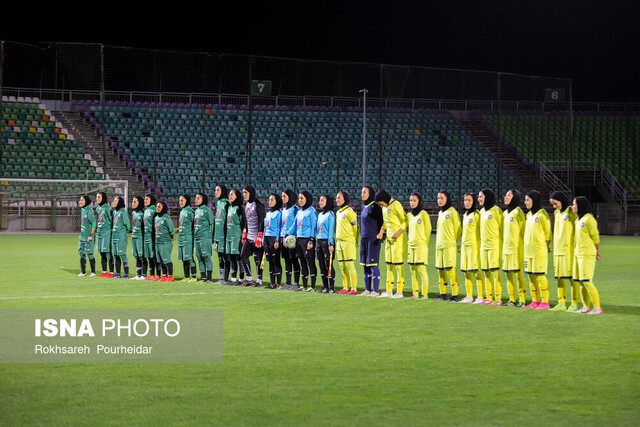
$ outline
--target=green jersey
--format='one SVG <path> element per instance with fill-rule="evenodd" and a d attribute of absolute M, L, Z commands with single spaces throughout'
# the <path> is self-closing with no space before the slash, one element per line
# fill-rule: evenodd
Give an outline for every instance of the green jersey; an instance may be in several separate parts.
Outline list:
<path fill-rule="evenodd" d="M 91 230 L 96 228 L 96 221 L 94 213 L 90 206 L 86 206 L 81 209 L 80 240 L 86 241 L 89 236 L 92 235 Z"/>
<path fill-rule="evenodd" d="M 144 211 L 142 210 L 140 211 L 133 211 L 132 213 L 131 226 L 131 230 L 132 238 L 137 238 L 139 239 L 143 237 L 143 233 L 144 229 L 143 221 Z"/>
<path fill-rule="evenodd" d="M 246 218 L 244 214 L 244 210 L 242 206 L 229 206 L 227 210 L 227 221 L 226 242 L 239 242 L 242 236 L 243 229 L 246 227 Z"/>
<path fill-rule="evenodd" d="M 220 199 L 216 204 L 215 222 L 214 229 L 214 241 L 224 244 L 226 232 L 226 227 L 227 211 L 230 205 L 227 199 Z"/>
<path fill-rule="evenodd" d="M 112 239 L 117 241 L 122 240 L 126 240 L 128 231 L 130 228 L 130 224 L 129 217 L 127 213 L 126 209 L 122 208 L 113 212 L 112 231 Z"/>
<path fill-rule="evenodd" d="M 143 233 L 144 241 L 149 243 L 153 241 L 154 231 L 154 218 L 156 215 L 156 206 L 149 206 L 144 210 L 143 221 Z"/>
<path fill-rule="evenodd" d="M 175 232 L 174 226 L 168 214 L 165 214 L 161 216 L 156 216 L 154 220 L 155 240 L 156 244 L 168 243 L 172 241 L 172 237 Z"/>
<path fill-rule="evenodd" d="M 196 241 L 200 241 L 204 239 L 211 239 L 211 234 L 213 229 L 214 223 L 214 217 L 212 212 L 210 208 L 203 204 L 196 209 L 193 222 L 194 224 L 194 235 Z"/>
<path fill-rule="evenodd" d="M 194 211 L 189 206 L 185 206 L 180 212 L 179 221 L 179 237 L 178 242 L 179 246 L 183 246 L 187 244 L 192 244 L 193 242 L 194 215 Z"/>
<path fill-rule="evenodd" d="M 100 205 L 96 208 L 97 222 L 97 227 L 96 231 L 97 235 L 101 236 L 105 236 L 110 235 L 112 224 L 113 213 L 111 206 L 107 203 L 102 204 L 104 205 Z"/>

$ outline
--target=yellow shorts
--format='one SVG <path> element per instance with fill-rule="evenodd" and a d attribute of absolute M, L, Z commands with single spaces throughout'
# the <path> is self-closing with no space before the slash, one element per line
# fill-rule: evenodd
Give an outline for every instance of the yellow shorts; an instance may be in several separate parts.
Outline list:
<path fill-rule="evenodd" d="M 589 281 L 592 282 L 594 274 L 596 261 L 596 256 L 574 256 L 573 267 L 573 281 L 585 282 Z"/>
<path fill-rule="evenodd" d="M 568 256 L 558 255 L 554 257 L 554 277 L 557 279 L 571 279 L 573 276 L 573 260 Z"/>
<path fill-rule="evenodd" d="M 524 262 L 523 264 L 525 274 L 542 275 L 547 273 L 548 256 L 544 255 L 546 256 L 526 257 L 524 258 Z"/>
<path fill-rule="evenodd" d="M 484 271 L 492 271 L 500 269 L 500 249 L 480 249 L 480 255 L 481 269 Z"/>
<path fill-rule="evenodd" d="M 457 263 L 457 246 L 450 246 L 445 248 L 440 249 L 436 249 L 435 262 L 435 268 L 440 269 L 447 270 L 455 267 Z"/>
<path fill-rule="evenodd" d="M 480 260 L 479 255 L 479 251 L 478 246 L 469 246 L 464 245 L 461 247 L 460 268 L 461 272 L 475 272 L 479 270 Z"/>
<path fill-rule="evenodd" d="M 424 246 L 413 247 L 409 246 L 408 249 L 407 263 L 410 265 L 428 265 L 428 246 L 424 245 Z"/>
<path fill-rule="evenodd" d="M 385 261 L 387 264 L 400 265 L 404 264 L 406 258 L 407 252 L 407 241 L 406 234 L 402 233 L 398 238 L 399 239 L 394 240 L 387 238 L 385 242 Z"/>
<path fill-rule="evenodd" d="M 515 272 L 519 272 L 522 268 L 523 259 L 519 255 L 513 254 L 503 254 L 502 259 L 502 270 L 506 273 Z"/>
<path fill-rule="evenodd" d="M 356 258 L 356 246 L 355 242 L 350 242 L 342 240 L 336 240 L 335 247 L 336 250 L 335 255 L 335 259 L 338 261 L 354 261 Z"/>

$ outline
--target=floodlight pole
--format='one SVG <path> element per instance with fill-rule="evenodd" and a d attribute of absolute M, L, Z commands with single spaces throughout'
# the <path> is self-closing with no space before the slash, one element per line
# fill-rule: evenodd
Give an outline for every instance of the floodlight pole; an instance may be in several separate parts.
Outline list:
<path fill-rule="evenodd" d="M 368 90 L 365 88 L 358 92 L 363 93 L 363 123 L 362 144 L 362 187 L 366 186 L 366 97 Z"/>

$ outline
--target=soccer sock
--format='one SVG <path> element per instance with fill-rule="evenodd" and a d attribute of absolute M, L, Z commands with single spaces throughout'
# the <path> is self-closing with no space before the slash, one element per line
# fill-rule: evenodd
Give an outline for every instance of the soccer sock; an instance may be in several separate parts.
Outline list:
<path fill-rule="evenodd" d="M 438 271 L 439 281 L 439 291 L 440 295 L 446 295 L 447 293 L 447 272 L 444 270 L 439 269 Z"/>
<path fill-rule="evenodd" d="M 151 258 L 148 258 L 148 264 L 149 272 L 149 276 L 154 276 L 155 274 L 155 259 Z M 145 276 L 147 272 L 146 268 L 143 268 L 143 272 Z"/>
<path fill-rule="evenodd" d="M 183 266 L 184 276 L 185 278 L 189 278 L 190 270 L 189 262 L 187 261 L 183 261 Z"/>
<path fill-rule="evenodd" d="M 584 284 L 584 282 L 579 282 L 580 284 L 581 298 L 583 306 L 590 308 L 591 306 L 591 301 L 590 294 L 588 290 Z"/>
<path fill-rule="evenodd" d="M 174 263 L 170 262 L 166 265 L 167 267 L 167 272 L 169 276 L 173 276 L 173 264 Z"/>
<path fill-rule="evenodd" d="M 166 276 L 167 274 L 167 265 L 163 263 L 162 263 L 159 268 L 160 268 L 160 275 L 162 276 Z"/>
<path fill-rule="evenodd" d="M 364 274 L 365 290 L 371 292 L 371 284 L 372 280 L 371 267 L 365 266 L 364 267 Z"/>
<path fill-rule="evenodd" d="M 142 274 L 142 260 L 140 257 L 136 257 L 136 276 L 141 276 Z"/>
<path fill-rule="evenodd" d="M 454 267 L 446 271 L 449 278 L 452 290 L 452 296 L 458 296 L 459 288 L 459 284 L 457 274 Z"/>
<path fill-rule="evenodd" d="M 502 281 L 500 273 L 501 272 L 497 269 L 491 272 L 494 280 L 494 301 L 499 301 L 501 300 L 502 292 Z"/>
<path fill-rule="evenodd" d="M 387 277 L 386 288 L 386 292 L 391 293 L 393 292 L 393 288 L 395 280 L 395 277 L 394 266 L 390 264 L 387 264 Z"/>
<path fill-rule="evenodd" d="M 107 271 L 107 257 L 106 253 L 100 253 L 101 257 L 101 263 L 102 273 L 106 273 Z"/>
<path fill-rule="evenodd" d="M 108 258 L 109 270 L 110 273 L 113 273 L 114 269 L 114 256 L 113 256 L 110 254 Z"/>
<path fill-rule="evenodd" d="M 493 298 L 494 278 L 491 271 L 484 271 L 485 296 L 485 300 L 486 299 L 493 302 Z"/>
<path fill-rule="evenodd" d="M 411 279 L 412 279 L 411 283 L 413 295 L 418 296 L 419 294 L 419 275 L 418 270 L 419 266 L 417 265 L 413 265 L 410 267 L 411 271 Z"/>
<path fill-rule="evenodd" d="M 484 277 L 483 272 L 479 271 L 477 272 L 476 273 L 476 279 L 477 297 L 479 298 L 483 298 L 484 296 Z"/>
<path fill-rule="evenodd" d="M 395 275 L 397 278 L 397 292 L 401 294 L 403 293 L 404 283 L 403 265 L 396 265 L 395 267 L 394 265 Z"/>
<path fill-rule="evenodd" d="M 579 301 L 580 291 L 580 283 L 576 281 L 574 281 L 570 279 L 565 280 L 570 281 L 571 289 L 571 304 L 577 306 Z"/>
<path fill-rule="evenodd" d="M 355 267 L 355 265 L 353 261 L 349 261 L 345 264 L 347 264 L 348 274 L 349 272 L 350 284 L 351 290 L 356 290 L 357 292 L 357 271 Z"/>
<path fill-rule="evenodd" d="M 566 279 L 559 278 L 558 280 L 557 278 L 557 290 L 558 304 L 565 304 L 566 302 Z"/>
<path fill-rule="evenodd" d="M 85 256 L 81 256 L 80 259 L 81 272 L 82 274 L 86 274 L 86 258 Z"/>
<path fill-rule="evenodd" d="M 600 308 L 599 292 L 598 291 L 594 284 L 590 281 L 588 282 L 583 282 L 583 285 L 586 289 L 593 305 L 593 308 Z"/>
<path fill-rule="evenodd" d="M 91 272 L 95 274 L 95 267 L 96 265 L 95 258 L 91 257 L 89 260 L 90 264 Z"/>
<path fill-rule="evenodd" d="M 121 269 L 121 258 L 118 256 L 116 256 L 115 259 L 115 270 L 116 274 L 120 275 Z"/>
<path fill-rule="evenodd" d="M 519 302 L 524 303 L 525 303 L 526 299 L 526 281 L 524 275 L 524 273 L 521 269 L 516 275 L 517 280 L 518 282 L 518 286 Z"/>
<path fill-rule="evenodd" d="M 338 262 L 339 266 L 340 266 L 343 289 L 348 291 L 349 289 L 349 285 L 350 277 L 348 269 L 346 265 L 346 262 Z"/>
<path fill-rule="evenodd" d="M 465 284 L 466 296 L 469 297 L 473 297 L 473 273 L 471 272 L 465 272 Z"/>
<path fill-rule="evenodd" d="M 516 280 L 514 272 L 506 272 L 507 284 L 509 299 L 510 301 L 515 302 L 516 300 L 516 285 L 515 280 Z"/>
<path fill-rule="evenodd" d="M 427 270 L 426 265 L 422 265 L 418 266 L 418 272 L 421 279 L 421 288 L 422 296 L 429 298 L 428 297 L 428 292 L 429 282 Z"/>
<path fill-rule="evenodd" d="M 378 265 L 376 265 L 371 267 L 372 280 L 372 284 L 373 292 L 379 293 L 379 287 L 381 275 L 380 269 Z"/>
<path fill-rule="evenodd" d="M 164 265 L 163 263 L 157 261 L 156 264 L 157 277 L 162 275 L 164 270 L 161 269 L 165 266 Z"/>
<path fill-rule="evenodd" d="M 213 264 L 210 256 L 207 256 L 205 259 L 206 270 L 207 272 L 207 277 L 211 278 L 211 274 L 213 270 Z"/>
<path fill-rule="evenodd" d="M 195 260 L 192 259 L 189 264 L 190 266 L 191 279 L 192 278 L 196 278 L 197 273 L 197 269 L 196 265 Z"/>
<path fill-rule="evenodd" d="M 529 277 L 531 293 L 533 302 L 539 302 L 539 292 L 537 278 L 535 275 L 530 274 Z"/>

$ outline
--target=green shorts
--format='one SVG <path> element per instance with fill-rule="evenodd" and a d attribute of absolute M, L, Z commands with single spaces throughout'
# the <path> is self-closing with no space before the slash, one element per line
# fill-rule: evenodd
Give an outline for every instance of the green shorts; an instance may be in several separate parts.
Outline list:
<path fill-rule="evenodd" d="M 102 235 L 96 235 L 96 250 L 101 253 L 110 253 L 111 251 L 111 235 L 110 233 L 106 233 Z"/>
<path fill-rule="evenodd" d="M 189 244 L 184 244 L 186 245 L 180 246 L 178 248 L 178 260 L 187 261 L 192 261 L 193 259 L 194 250 L 193 245 Z"/>
<path fill-rule="evenodd" d="M 155 250 L 156 248 L 156 261 L 165 264 L 172 262 L 171 257 L 172 250 L 173 246 L 173 242 L 168 242 L 166 243 L 156 243 Z"/>
<path fill-rule="evenodd" d="M 218 253 L 222 254 L 226 253 L 226 248 L 225 241 L 223 240 L 214 240 L 213 243 L 213 251 Z"/>
<path fill-rule="evenodd" d="M 155 250 L 154 245 L 152 241 L 144 241 L 143 244 L 144 256 L 147 258 L 155 258 Z"/>
<path fill-rule="evenodd" d="M 136 258 L 140 257 L 140 258 L 144 257 L 144 243 L 142 238 L 132 238 L 131 242 L 132 246 L 132 254 L 134 258 Z"/>
<path fill-rule="evenodd" d="M 212 241 L 209 239 L 202 239 L 204 240 L 196 241 L 195 244 L 195 252 L 196 256 L 201 258 L 206 257 L 211 257 L 212 253 Z"/>
<path fill-rule="evenodd" d="M 114 255 L 121 256 L 126 255 L 127 241 L 126 237 L 125 239 L 116 240 L 112 240 L 111 245 L 111 253 Z"/>
<path fill-rule="evenodd" d="M 94 251 L 94 246 L 95 242 L 93 239 L 90 241 L 85 240 L 87 239 L 79 239 L 78 248 L 78 252 L 80 256 L 89 255 L 93 255 Z"/>
<path fill-rule="evenodd" d="M 231 255 L 236 255 L 240 254 L 241 250 L 241 245 L 239 237 L 238 239 L 232 239 L 226 240 L 226 244 L 225 253 Z"/>

